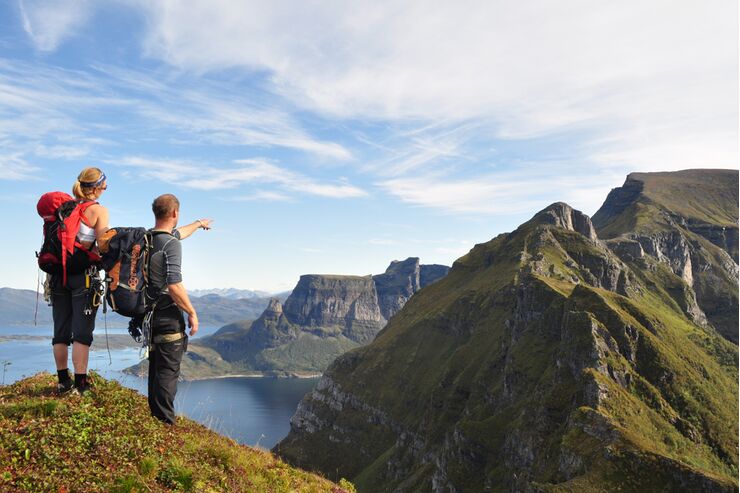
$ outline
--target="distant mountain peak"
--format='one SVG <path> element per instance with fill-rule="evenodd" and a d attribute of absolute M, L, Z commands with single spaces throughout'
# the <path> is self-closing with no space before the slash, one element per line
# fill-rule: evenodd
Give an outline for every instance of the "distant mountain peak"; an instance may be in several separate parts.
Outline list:
<path fill-rule="evenodd" d="M 265 298 L 271 296 L 271 293 L 265 291 L 230 288 L 211 288 L 207 289 L 201 289 L 187 290 L 191 296 L 200 297 L 210 295 L 217 295 L 221 297 L 233 299 L 244 299 Z"/>
<path fill-rule="evenodd" d="M 271 298 L 268 303 L 268 305 L 265 311 L 270 313 L 279 314 L 283 313 L 283 306 L 279 299 L 275 298 Z"/>
<path fill-rule="evenodd" d="M 571 231 L 575 231 L 583 235 L 592 240 L 597 240 L 596 231 L 589 216 L 563 202 L 557 202 L 550 205 L 536 214 L 528 223 L 550 224 Z"/>

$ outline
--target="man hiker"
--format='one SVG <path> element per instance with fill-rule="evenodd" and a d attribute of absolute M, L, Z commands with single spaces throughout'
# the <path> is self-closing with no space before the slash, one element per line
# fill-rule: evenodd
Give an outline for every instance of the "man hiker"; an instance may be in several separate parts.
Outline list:
<path fill-rule="evenodd" d="M 149 353 L 148 392 L 148 402 L 152 416 L 168 424 L 175 424 L 174 402 L 182 357 L 187 348 L 188 337 L 185 333 L 185 323 L 182 311 L 188 314 L 189 335 L 194 336 L 198 329 L 198 317 L 190 301 L 182 280 L 181 266 L 182 254 L 180 240 L 188 237 L 199 228 L 210 229 L 211 220 L 202 219 L 176 229 L 179 217 L 179 201 L 173 194 L 164 194 L 154 200 L 152 207 L 155 218 L 155 227 L 150 230 L 152 245 L 147 261 L 145 290 L 147 309 L 152 310 L 151 321 L 152 342 Z"/>

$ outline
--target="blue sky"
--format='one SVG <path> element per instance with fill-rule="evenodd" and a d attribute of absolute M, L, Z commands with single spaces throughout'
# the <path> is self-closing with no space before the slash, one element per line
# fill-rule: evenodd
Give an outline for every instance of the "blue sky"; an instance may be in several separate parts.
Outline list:
<path fill-rule="evenodd" d="M 185 285 L 191 288 L 232 287 L 277 291 L 292 288 L 301 273 L 369 274 L 382 272 L 390 261 L 418 255 L 424 263 L 451 263 L 474 245 L 511 230 L 549 203 L 562 200 L 592 215 L 611 188 L 621 185 L 627 172 L 738 166 L 738 10 L 737 1 L 689 2 L 515 2 L 294 2 L 127 0 L 25 1 L 0 3 L 0 202 L 12 225 L 0 252 L 5 260 L 0 286 L 35 288 L 36 272 L 33 252 L 40 245 L 41 223 L 33 208 L 40 193 L 55 189 L 68 190 L 81 167 L 100 166 L 110 179 L 102 203 L 110 209 L 113 226 L 151 225 L 150 202 L 159 193 L 170 192 L 181 198 L 183 221 L 212 216 L 215 228 L 185 243 Z"/>

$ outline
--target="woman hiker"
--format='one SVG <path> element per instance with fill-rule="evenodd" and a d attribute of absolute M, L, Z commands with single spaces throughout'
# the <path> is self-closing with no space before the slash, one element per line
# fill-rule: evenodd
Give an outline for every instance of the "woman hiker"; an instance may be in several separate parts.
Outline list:
<path fill-rule="evenodd" d="M 97 267 L 93 264 L 83 273 L 68 273 L 66 286 L 61 275 L 52 275 L 50 281 L 52 293 L 52 308 L 54 325 L 53 350 L 58 376 L 58 392 L 75 391 L 82 394 L 89 390 L 90 384 L 87 372 L 90 346 L 92 342 L 97 308 L 94 298 L 93 288 L 98 276 Z M 106 175 L 99 169 L 91 166 L 82 170 L 73 186 L 73 196 L 85 207 L 82 213 L 80 226 L 76 239 L 86 250 L 95 251 L 97 238 L 101 237 L 109 228 L 109 211 L 97 202 L 107 187 Z M 68 348 L 72 344 L 72 360 L 74 368 L 74 381 L 70 376 L 68 368 Z"/>

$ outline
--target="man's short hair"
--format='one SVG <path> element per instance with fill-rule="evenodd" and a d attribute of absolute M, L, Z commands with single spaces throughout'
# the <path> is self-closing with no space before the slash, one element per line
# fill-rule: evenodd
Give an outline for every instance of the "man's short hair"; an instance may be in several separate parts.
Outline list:
<path fill-rule="evenodd" d="M 152 204 L 152 210 L 156 219 L 165 219 L 171 215 L 174 211 L 179 210 L 179 201 L 175 195 L 171 194 L 163 194 L 155 199 Z"/>

